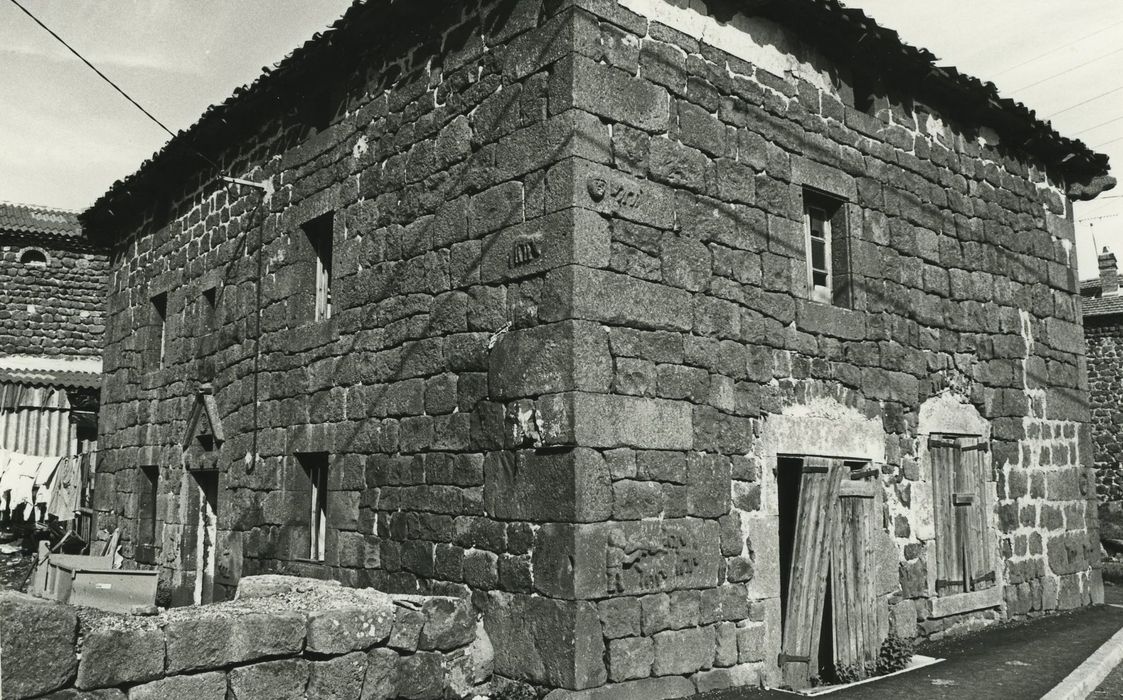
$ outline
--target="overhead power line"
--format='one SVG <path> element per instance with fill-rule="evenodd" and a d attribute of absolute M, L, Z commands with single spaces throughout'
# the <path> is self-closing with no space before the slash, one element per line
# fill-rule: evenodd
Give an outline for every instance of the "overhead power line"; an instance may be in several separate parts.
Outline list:
<path fill-rule="evenodd" d="M 1093 148 L 1098 148 L 1123 140 L 1123 137 L 1117 137 L 1119 138 L 1112 139 L 1108 141 L 1093 146 Z"/>
<path fill-rule="evenodd" d="M 993 74 L 993 77 L 1004 75 L 1018 68 L 1046 57 L 1084 41 L 1084 40 L 1107 31 L 1122 24 L 1123 20 L 1078 38 L 1071 42 L 1043 53 L 1014 65 L 997 73 Z"/>
<path fill-rule="evenodd" d="M 1062 114 L 1106 96 L 1123 90 L 1123 85 L 1122 85 L 1115 88 L 1099 94 L 1087 99 L 1045 116 L 1044 119 L 1050 119 L 1055 116 Z"/>
<path fill-rule="evenodd" d="M 177 135 L 94 65 L 17 0 L 8 0 L 71 52 L 103 80 L 112 87 L 140 111 L 150 120 L 174 139 Z M 222 170 L 214 161 L 196 149 L 192 148 L 193 152 L 217 170 Z M 261 186 L 253 183 L 240 182 L 239 184 L 254 184 L 257 188 Z"/>
<path fill-rule="evenodd" d="M 1123 48 L 1120 48 L 1071 67 L 1065 70 L 1042 79 L 1015 89 L 1015 92 L 1031 88 L 1067 74 L 1077 69 L 1091 64 L 1111 56 L 1123 52 Z"/>
<path fill-rule="evenodd" d="M 171 136 L 175 137 L 174 133 L 101 71 L 56 33 L 40 20 L 17 0 L 9 0 L 18 8 L 65 47 L 146 116 Z"/>
<path fill-rule="evenodd" d="M 1111 119 L 1073 133 L 1073 136 L 1085 133 L 1096 129 L 1101 127 L 1118 121 L 1123 120 L 1123 115 L 1121 115 Z"/>

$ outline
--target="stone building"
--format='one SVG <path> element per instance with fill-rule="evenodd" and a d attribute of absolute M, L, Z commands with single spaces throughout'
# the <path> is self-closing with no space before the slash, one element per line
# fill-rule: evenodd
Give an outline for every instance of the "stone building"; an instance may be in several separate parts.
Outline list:
<path fill-rule="evenodd" d="M 85 238 L 74 212 L 20 204 L 0 203 L 0 280 L 4 292 L 0 297 L 0 449 L 38 456 L 66 456 L 90 449 L 97 436 L 97 412 L 101 365 L 100 361 L 108 255 Z"/>
<path fill-rule="evenodd" d="M 1123 442 L 1121 436 L 1123 421 L 1123 297 L 1119 293 L 1119 276 L 1117 258 L 1105 247 L 1098 258 L 1099 277 L 1081 282 L 1082 314 L 1086 344 L 1091 412 L 1091 426 L 1098 491 L 1101 502 L 1115 504 L 1123 503 Z"/>
<path fill-rule="evenodd" d="M 1071 203 L 1111 187 L 1106 158 L 1058 134 L 1028 111 L 832 0 L 740 3 L 654 0 L 505 0 L 497 3 L 366 2 L 203 118 L 82 214 L 84 225 L 113 248 L 107 327 L 98 516 L 121 526 L 126 557 L 161 570 L 164 589 L 180 603 L 228 598 L 239 577 L 271 571 L 337 579 L 348 585 L 471 596 L 494 643 L 498 676 L 591 697 L 675 697 L 729 685 L 808 684 L 812 677 L 865 666 L 887 635 L 931 637 L 1102 599 Z"/>

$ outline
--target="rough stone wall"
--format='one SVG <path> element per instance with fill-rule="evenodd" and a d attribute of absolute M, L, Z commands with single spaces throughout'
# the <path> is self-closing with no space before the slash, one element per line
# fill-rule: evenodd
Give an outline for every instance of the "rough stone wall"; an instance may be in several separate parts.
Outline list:
<path fill-rule="evenodd" d="M 1120 441 L 1120 426 L 1123 422 L 1123 411 L 1120 403 L 1123 392 L 1123 335 L 1118 315 L 1084 318 L 1084 331 L 1087 348 L 1087 366 L 1091 407 L 1091 426 L 1098 495 L 1101 502 L 1112 503 L 1123 501 L 1123 445 Z"/>
<path fill-rule="evenodd" d="M 0 353 L 7 354 L 71 357 L 96 357 L 101 353 L 108 260 L 108 255 L 83 242 L 51 237 L 12 236 L 0 232 L 0 276 L 4 281 L 4 294 L 0 304 Z M 19 263 L 21 254 L 29 248 L 40 250 L 48 256 L 48 263 L 44 268 Z"/>
<path fill-rule="evenodd" d="M 919 103 L 883 98 L 873 116 L 848 106 L 847 74 L 777 26 L 735 24 L 788 59 L 751 63 L 614 3 L 522 0 L 496 15 L 470 4 L 418 34 L 437 40 L 364 58 L 363 79 L 348 86 L 345 110 L 321 133 L 279 116 L 225 160 L 276 186 L 270 197 L 207 185 L 183 193 L 166 221 L 125 233 L 111 291 L 99 489 L 101 522 L 124 525 L 126 556 L 134 556 L 137 466 L 161 467 L 157 553 L 165 585 L 190 595 L 193 565 L 183 557 L 194 487 L 180 446 L 199 383 L 211 382 L 227 440 L 213 452 L 192 444 L 186 463 L 220 468 L 218 598 L 242 576 L 270 570 L 333 578 L 355 586 L 470 594 L 496 644 L 496 674 L 545 688 L 671 697 L 719 687 L 775 681 L 780 632 L 775 470 L 780 453 L 864 458 L 881 467 L 884 539 L 879 546 L 879 623 L 904 635 L 938 635 L 995 619 L 1086 603 L 1098 595 L 1089 449 L 1081 428 L 1087 417 L 1068 204 L 1043 170 Z M 998 598 L 935 600 L 930 474 L 919 424 L 922 405 L 944 395 L 973 408 L 989 430 Z M 801 218 L 804 185 L 845 198 L 856 292 L 852 310 L 808 302 Z M 306 261 L 298 260 L 301 222 L 335 211 L 336 272 L 331 320 L 309 324 L 296 301 L 308 286 Z M 329 452 L 327 559 L 307 561 L 308 502 L 295 453 Z M 151 330 L 150 297 L 168 292 L 168 353 L 162 370 L 141 361 Z M 777 448 L 822 426 L 844 441 L 859 424 L 866 439 L 836 452 Z M 219 284 L 218 330 L 200 334 L 195 303 Z"/>
<path fill-rule="evenodd" d="M 570 525 L 541 525 L 534 551 L 533 586 L 573 620 L 578 638 L 604 633 L 579 650 L 573 688 L 617 684 L 613 693 L 680 693 L 777 679 L 776 654 L 780 649 L 775 513 L 778 453 L 859 457 L 880 465 L 891 559 L 878 564 L 881 632 L 933 637 L 1033 612 L 1070 608 L 1100 599 L 1083 343 L 1078 318 L 1070 207 L 1057 184 L 1035 163 L 999 145 L 995 133 L 956 125 L 953 117 L 900 95 L 881 96 L 873 115 L 851 108 L 846 69 L 833 65 L 793 35 L 764 21 L 741 19 L 749 41 L 791 52 L 783 77 L 682 32 L 614 6 L 582 3 L 591 13 L 578 13 L 580 40 L 564 69 L 572 75 L 572 105 L 601 119 L 582 140 L 607 146 L 596 157 L 582 156 L 557 164 L 548 177 L 548 207 L 571 203 L 597 214 L 600 240 L 607 226 L 610 254 L 596 263 L 554 269 L 546 276 L 546 298 L 566 300 L 549 318 L 572 324 L 581 372 L 557 394 L 539 397 L 517 407 L 524 439 L 543 446 L 579 444 L 571 469 L 584 494 L 576 499 Z M 996 588 L 973 594 L 936 598 L 931 468 L 926 439 L 934 432 L 963 433 L 955 423 L 919 430 L 921 407 L 945 395 L 982 417 L 989 472 L 984 495 L 996 564 Z M 835 194 L 846 200 L 856 291 L 852 309 L 808 302 L 801 216 L 803 186 Z M 824 421 L 837 423 L 841 415 L 876 420 L 884 434 L 878 446 L 848 442 L 824 453 L 816 436 Z M 531 458 L 506 465 L 502 492 L 513 508 L 533 472 Z M 792 420 L 797 441 L 779 453 L 761 438 L 778 415 Z M 500 667 L 540 668 L 532 638 L 512 648 L 527 658 L 507 661 L 498 649 Z M 655 13 L 676 3 L 626 3 Z M 526 394 L 559 389 L 527 382 Z"/>
<path fill-rule="evenodd" d="M 447 597 L 391 596 L 371 591 L 350 591 L 290 577 L 263 576 L 245 579 L 237 601 L 204 608 L 179 609 L 152 616 L 119 615 L 72 607 L 8 591 L 0 594 L 0 638 L 5 665 L 0 690 L 5 698 L 76 697 L 104 700 L 161 700 L 172 697 L 205 700 L 288 698 L 363 700 L 470 698 L 487 692 L 491 666 L 490 643 L 477 633 L 475 615 L 468 600 Z"/>

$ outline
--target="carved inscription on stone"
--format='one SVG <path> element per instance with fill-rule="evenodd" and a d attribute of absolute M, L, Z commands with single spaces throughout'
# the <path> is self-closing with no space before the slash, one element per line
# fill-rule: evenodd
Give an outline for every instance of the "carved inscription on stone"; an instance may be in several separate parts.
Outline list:
<path fill-rule="evenodd" d="M 597 203 L 607 199 L 617 207 L 627 209 L 635 209 L 639 207 L 642 199 L 641 192 L 624 182 L 618 181 L 613 181 L 597 176 L 589 176 L 587 180 L 587 188 L 590 198 Z"/>
<path fill-rule="evenodd" d="M 688 528 L 666 528 L 657 523 L 643 523 L 639 530 L 621 530 L 613 532 L 608 536 L 606 554 L 607 594 L 625 593 L 630 594 L 664 591 L 696 586 L 700 577 L 707 578 L 712 563 L 698 532 Z"/>
<path fill-rule="evenodd" d="M 543 238 L 541 233 L 534 234 L 517 237 L 512 241 L 507 263 L 510 268 L 515 268 L 530 264 L 542 257 Z"/>

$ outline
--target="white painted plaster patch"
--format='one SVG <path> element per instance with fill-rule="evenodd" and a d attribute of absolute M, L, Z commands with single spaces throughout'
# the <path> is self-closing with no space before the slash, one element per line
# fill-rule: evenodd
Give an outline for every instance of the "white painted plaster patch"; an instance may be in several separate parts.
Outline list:
<path fill-rule="evenodd" d="M 700 0 L 619 0 L 622 6 L 647 18 L 669 26 L 709 45 L 762 68 L 778 76 L 793 75 L 803 79 L 827 93 L 838 95 L 838 91 L 827 71 L 819 69 L 810 63 L 799 60 L 796 56 L 804 54 L 806 50 L 796 50 L 799 41 L 794 34 L 777 24 L 762 18 L 749 17 L 739 12 L 726 24 L 707 14 L 705 3 Z"/>

